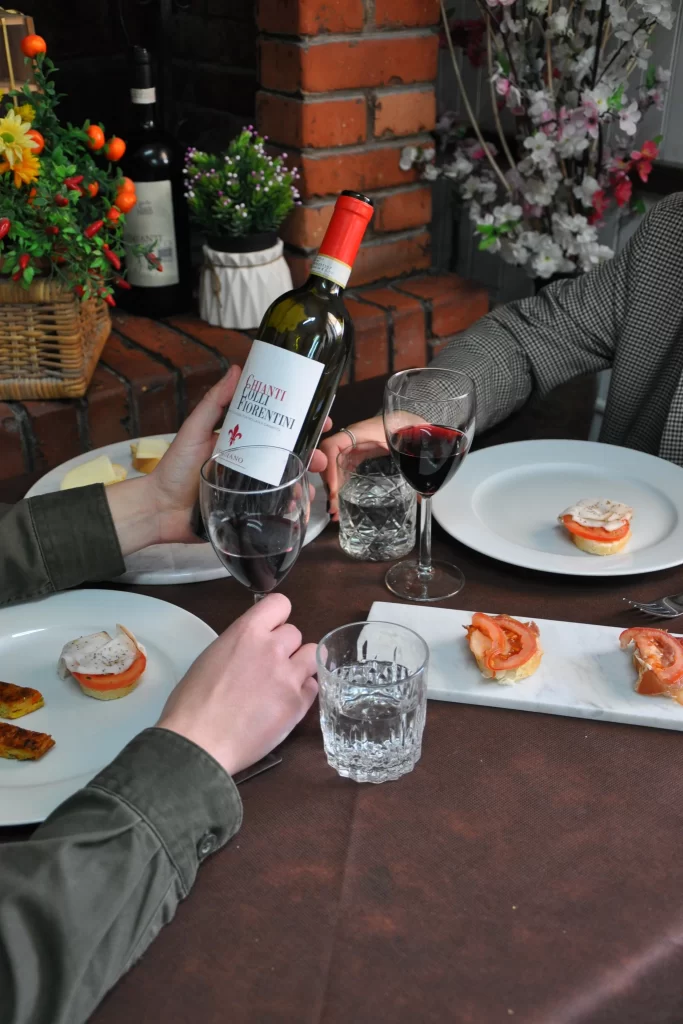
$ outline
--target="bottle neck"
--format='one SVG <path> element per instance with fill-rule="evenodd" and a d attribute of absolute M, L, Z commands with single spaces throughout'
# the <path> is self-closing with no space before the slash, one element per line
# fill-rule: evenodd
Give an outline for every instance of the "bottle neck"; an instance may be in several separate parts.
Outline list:
<path fill-rule="evenodd" d="M 151 86 L 131 88 L 131 99 L 133 107 L 133 116 L 136 126 L 143 130 L 153 128 L 155 124 L 156 90 Z"/>
<path fill-rule="evenodd" d="M 323 295 L 334 296 L 342 294 L 344 290 L 342 286 L 336 282 L 318 273 L 312 271 L 307 279 L 305 287 L 309 290 L 313 290 L 317 293 Z"/>

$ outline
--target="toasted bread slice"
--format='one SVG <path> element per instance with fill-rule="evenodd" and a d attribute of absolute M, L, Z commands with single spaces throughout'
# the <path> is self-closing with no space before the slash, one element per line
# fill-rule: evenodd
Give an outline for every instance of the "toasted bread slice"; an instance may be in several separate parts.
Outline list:
<path fill-rule="evenodd" d="M 55 745 L 55 741 L 47 734 L 24 729 L 18 726 L 0 723 L 0 757 L 9 759 L 28 760 L 37 760 L 41 758 Z"/>
<path fill-rule="evenodd" d="M 164 438 L 144 438 L 130 444 L 133 465 L 134 469 L 145 474 L 151 473 L 159 463 L 170 446 Z"/>
<path fill-rule="evenodd" d="M 22 687 L 9 683 L 0 682 L 0 718 L 13 719 L 26 715 L 44 706 L 44 700 L 41 693 L 35 689 Z"/>
<path fill-rule="evenodd" d="M 571 539 L 578 548 L 585 552 L 596 555 L 603 556 L 615 554 L 623 550 L 630 541 L 632 534 L 630 528 L 627 533 L 621 540 L 610 542 L 606 542 L 589 539 L 570 533 Z"/>

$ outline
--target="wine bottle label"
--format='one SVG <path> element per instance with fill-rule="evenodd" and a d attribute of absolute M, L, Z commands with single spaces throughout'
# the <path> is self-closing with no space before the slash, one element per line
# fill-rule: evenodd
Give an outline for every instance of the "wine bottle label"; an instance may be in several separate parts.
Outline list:
<path fill-rule="evenodd" d="M 156 101 L 156 91 L 154 87 L 150 87 L 146 88 L 131 88 L 131 100 L 133 104 L 140 104 L 145 105 L 154 104 Z"/>
<path fill-rule="evenodd" d="M 149 288 L 163 287 L 178 284 L 179 273 L 172 196 L 171 182 L 166 180 L 153 182 L 136 182 L 137 203 L 127 215 L 124 230 L 125 243 L 151 246 L 161 262 L 162 270 L 158 270 L 143 256 L 130 255 L 126 257 L 129 281 L 133 286 Z"/>
<path fill-rule="evenodd" d="M 221 430 L 215 451 L 220 453 L 220 463 L 233 466 L 249 476 L 274 486 L 281 484 L 289 452 L 293 452 L 324 369 L 324 364 L 257 339 L 253 343 Z M 248 452 L 238 450 L 247 445 L 272 446 Z"/>
<path fill-rule="evenodd" d="M 315 258 L 311 268 L 311 273 L 329 280 L 344 288 L 346 287 L 351 273 L 352 267 L 346 263 L 333 257 L 319 253 Z"/>

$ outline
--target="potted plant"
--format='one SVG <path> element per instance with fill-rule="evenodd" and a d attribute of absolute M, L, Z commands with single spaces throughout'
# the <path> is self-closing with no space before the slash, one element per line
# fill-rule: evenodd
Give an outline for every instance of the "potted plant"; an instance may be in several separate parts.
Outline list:
<path fill-rule="evenodd" d="M 54 66 L 46 56 L 46 42 L 35 34 L 22 40 L 22 49 L 32 68 L 36 89 L 11 90 L 0 103 L 0 398 L 77 397 L 85 393 L 97 360 L 110 332 L 109 306 L 115 306 L 114 289 L 129 287 L 122 269 L 122 230 L 125 214 L 136 202 L 134 185 L 115 166 L 125 151 L 125 142 L 116 136 L 106 140 L 103 126 L 87 122 L 81 127 L 61 124 L 55 111 L 59 101 L 53 80 Z M 147 249 L 135 248 L 155 265 L 159 262 Z"/>
<path fill-rule="evenodd" d="M 192 221 L 204 234 L 204 264 L 201 272 L 199 295 L 200 316 L 210 323 L 228 328 L 247 329 L 257 327 L 264 313 L 273 300 L 292 287 L 291 274 L 283 256 L 283 244 L 277 235 L 277 230 L 295 204 L 299 204 L 299 194 L 295 183 L 299 176 L 297 169 L 288 169 L 284 162 L 287 154 L 275 158 L 266 152 L 265 140 L 250 125 L 235 138 L 224 153 L 215 155 L 189 148 L 186 157 L 186 196 Z"/>
<path fill-rule="evenodd" d="M 656 28 L 671 30 L 674 21 L 670 0 L 634 0 L 625 6 L 618 0 L 592 0 L 579 4 L 542 0 L 486 0 L 479 21 L 447 20 L 443 4 L 444 36 L 469 122 L 468 128 L 447 113 L 437 124 L 437 148 L 408 146 L 402 152 L 401 167 L 419 166 L 427 179 L 449 178 L 468 210 L 481 250 L 499 254 L 508 263 L 521 265 L 539 282 L 585 272 L 613 256 L 612 250 L 599 242 L 598 229 L 610 205 L 643 213 L 643 204 L 632 195 L 635 182 L 647 180 L 662 137 L 636 144 L 635 137 L 644 113 L 654 104 L 661 110 L 670 72 L 651 66 L 648 42 Z M 486 137 L 469 101 L 454 48 L 461 48 L 472 65 L 487 68 L 496 143 Z"/>

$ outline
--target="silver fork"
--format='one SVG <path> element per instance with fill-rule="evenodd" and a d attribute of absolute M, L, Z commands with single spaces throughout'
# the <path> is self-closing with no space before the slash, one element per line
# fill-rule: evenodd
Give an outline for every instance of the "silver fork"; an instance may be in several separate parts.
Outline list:
<path fill-rule="evenodd" d="M 661 598 L 652 602 L 638 602 L 623 598 L 626 602 L 635 607 L 645 614 L 660 619 L 672 619 L 683 615 L 683 594 L 679 594 Z"/>

